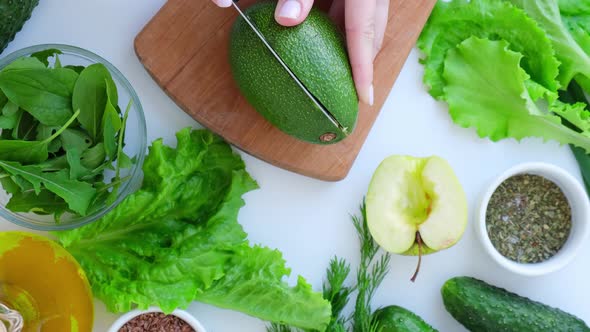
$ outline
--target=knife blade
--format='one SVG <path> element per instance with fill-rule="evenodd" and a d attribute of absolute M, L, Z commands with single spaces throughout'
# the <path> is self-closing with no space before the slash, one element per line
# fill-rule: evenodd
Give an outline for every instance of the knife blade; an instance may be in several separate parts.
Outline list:
<path fill-rule="evenodd" d="M 232 4 L 239 14 L 253 31 L 282 67 L 289 75 L 293 79 L 297 85 L 317 108 L 320 109 L 324 116 L 340 131 L 346 136 L 349 136 L 348 128 L 342 125 L 336 118 L 306 87 L 303 83 L 288 66 L 282 59 L 266 39 L 264 36 L 256 26 L 240 8 L 237 4 L 238 0 L 233 0 Z"/>

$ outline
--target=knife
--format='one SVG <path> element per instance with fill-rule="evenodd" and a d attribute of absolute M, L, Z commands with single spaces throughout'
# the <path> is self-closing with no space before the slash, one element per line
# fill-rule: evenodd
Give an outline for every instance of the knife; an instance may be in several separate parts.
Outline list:
<path fill-rule="evenodd" d="M 251 20 L 244 13 L 237 4 L 238 0 L 233 0 L 232 4 L 239 14 L 245 21 L 252 30 L 271 53 L 281 66 L 295 82 L 308 98 L 323 114 L 334 126 L 346 136 L 349 136 L 348 128 L 344 127 L 327 109 L 306 87 L 301 81 L 282 59 Z"/>

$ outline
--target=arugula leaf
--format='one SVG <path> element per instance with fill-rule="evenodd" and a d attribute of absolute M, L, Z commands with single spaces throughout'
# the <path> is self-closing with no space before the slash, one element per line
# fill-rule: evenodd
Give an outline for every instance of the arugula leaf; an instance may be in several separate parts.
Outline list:
<path fill-rule="evenodd" d="M 91 171 L 83 166 L 81 162 L 81 153 L 79 149 L 75 148 L 72 148 L 67 150 L 66 154 L 66 158 L 69 166 L 69 179 L 79 179 L 82 177 L 91 173 Z"/>
<path fill-rule="evenodd" d="M 475 127 L 480 137 L 488 137 L 493 141 L 511 137 L 518 140 L 525 137 L 534 136 L 553 140 L 565 144 L 572 144 L 590 151 L 590 138 L 586 135 L 575 132 L 562 124 L 560 117 L 539 108 L 529 94 L 525 82 L 530 78 L 520 66 L 522 54 L 510 51 L 506 41 L 492 41 L 471 37 L 449 52 L 445 61 L 444 77 L 446 84 L 444 89 L 450 112 L 454 122 L 464 127 Z M 567 104 L 555 104 L 551 106 L 551 111 L 562 114 L 577 111 Z"/>
<path fill-rule="evenodd" d="M 52 69 L 42 68 L 21 68 L 23 69 L 4 70 L 0 72 L 0 88 L 10 101 L 18 105 L 29 113 L 42 124 L 62 126 L 72 115 L 72 93 L 74 85 L 79 75 L 72 70 L 64 68 Z"/>
<path fill-rule="evenodd" d="M 3 189 L 9 194 L 15 194 L 20 192 L 21 190 L 19 185 L 15 182 L 10 175 L 5 173 L 5 174 L 0 175 L 0 185 L 1 183 Z"/>
<path fill-rule="evenodd" d="M 81 126 L 89 133 L 92 138 L 96 140 L 101 130 L 101 122 L 105 111 L 105 107 L 117 105 L 116 87 L 108 69 L 102 64 L 92 64 L 84 69 L 80 74 L 73 89 L 72 104 L 74 109 L 80 109 L 81 113 L 79 119 Z"/>
<path fill-rule="evenodd" d="M 115 175 L 112 181 L 118 182 L 120 175 L 120 169 L 124 167 L 130 167 L 132 163 L 131 159 L 122 151 L 124 143 L 124 139 L 126 124 L 131 106 L 132 104 L 131 99 L 128 104 L 119 130 L 117 147 L 116 154 L 116 158 Z M 118 184 L 113 187 L 113 189 L 108 197 L 106 203 L 111 204 L 117 199 L 118 192 L 120 185 Z M 106 144 L 107 140 L 105 138 L 105 147 L 109 146 Z M 105 130 L 109 126 L 105 126 Z"/>
<path fill-rule="evenodd" d="M 77 111 L 68 121 L 65 125 L 53 134 L 53 135 L 42 141 L 9 140 L 0 140 L 0 160 L 9 161 L 17 161 L 24 164 L 39 163 L 48 159 L 48 145 L 55 139 L 75 120 L 79 113 Z"/>
<path fill-rule="evenodd" d="M 7 209 L 14 212 L 33 212 L 41 214 L 52 214 L 56 213 L 60 214 L 68 210 L 68 205 L 58 196 L 47 190 L 42 190 L 37 194 L 31 191 L 25 192 L 17 192 L 12 195 L 6 206 Z"/>
<path fill-rule="evenodd" d="M 83 151 L 81 155 L 81 162 L 84 168 L 93 169 L 98 168 L 101 164 L 105 163 L 105 159 L 106 157 L 103 143 L 99 143 Z"/>
<path fill-rule="evenodd" d="M 35 191 L 38 195 L 43 187 L 64 199 L 70 209 L 81 215 L 85 215 L 87 209 L 95 195 L 96 191 L 90 184 L 69 179 L 68 171 L 64 169 L 57 172 L 43 172 L 39 166 L 24 166 L 16 162 L 0 161 L 0 167 L 10 174 L 21 176 L 32 184 Z"/>
<path fill-rule="evenodd" d="M 134 304 L 142 309 L 155 304 L 168 313 L 178 307 L 185 307 L 195 299 L 243 311 L 258 317 L 320 329 L 326 328 L 329 318 L 330 306 L 302 280 L 292 289 L 281 280 L 288 271 L 279 252 L 264 248 L 248 246 L 245 233 L 237 221 L 238 211 L 244 203 L 241 195 L 256 188 L 256 184 L 245 170 L 244 162 L 222 139 L 205 130 L 192 130 L 188 128 L 177 132 L 177 148 L 166 147 L 160 139 L 153 142 L 143 167 L 144 179 L 141 189 L 125 198 L 120 204 L 98 221 L 74 230 L 56 233 L 60 243 L 79 261 L 91 283 L 94 295 L 103 300 L 111 311 L 128 311 Z"/>
<path fill-rule="evenodd" d="M 60 138 L 64 150 L 77 149 L 82 152 L 89 148 L 93 145 L 93 141 L 89 135 L 83 131 L 78 129 L 66 129 L 61 133 Z"/>
<path fill-rule="evenodd" d="M 40 61 L 47 67 L 49 66 L 49 61 L 48 59 L 55 56 L 57 60 L 57 55 L 59 54 L 63 54 L 61 50 L 57 49 L 47 49 L 45 50 L 39 51 L 31 54 L 30 57 L 38 59 Z"/>
<path fill-rule="evenodd" d="M 443 75 L 445 59 L 449 51 L 468 38 L 472 36 L 494 40 L 505 40 L 509 42 L 509 49 L 523 54 L 521 65 L 532 78 L 536 82 L 551 91 L 556 91 L 560 84 L 556 80 L 558 72 L 559 63 L 555 57 L 551 43 L 542 29 L 520 9 L 516 8 L 505 1 L 491 0 L 452 0 L 448 1 L 438 1 L 418 41 L 417 45 L 426 57 L 421 61 L 425 66 L 424 83 L 430 87 L 429 94 L 438 99 L 444 99 L 444 90 L 445 82 Z M 482 58 L 485 63 L 492 63 Z"/>

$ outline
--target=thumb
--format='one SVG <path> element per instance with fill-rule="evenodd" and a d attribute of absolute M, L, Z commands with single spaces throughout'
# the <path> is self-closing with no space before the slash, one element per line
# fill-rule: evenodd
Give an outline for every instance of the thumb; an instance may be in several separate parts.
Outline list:
<path fill-rule="evenodd" d="M 294 26 L 299 24 L 304 21 L 312 7 L 313 3 L 313 0 L 279 0 L 275 12 L 275 18 L 278 23 L 284 26 Z"/>

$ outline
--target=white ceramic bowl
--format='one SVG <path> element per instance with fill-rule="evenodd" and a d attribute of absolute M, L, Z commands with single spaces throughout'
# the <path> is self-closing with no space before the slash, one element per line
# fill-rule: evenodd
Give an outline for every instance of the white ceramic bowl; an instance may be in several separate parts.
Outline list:
<path fill-rule="evenodd" d="M 476 231 L 480 241 L 488 254 L 500 265 L 510 271 L 525 276 L 538 276 L 557 271 L 567 265 L 576 255 L 590 234 L 590 203 L 584 188 L 579 181 L 566 171 L 554 165 L 543 163 L 524 163 L 511 168 L 501 174 L 495 179 L 484 193 L 480 203 Z M 510 177 L 519 174 L 532 174 L 542 176 L 553 182 L 559 186 L 568 200 L 572 211 L 572 227 L 568 238 L 559 252 L 547 260 L 537 263 L 519 263 L 505 257 L 495 249 L 488 235 L 486 225 L 486 214 L 487 206 L 492 195 L 500 184 Z"/>
<path fill-rule="evenodd" d="M 124 326 L 128 322 L 134 318 L 138 316 L 146 313 L 157 312 L 161 312 L 163 311 L 156 307 L 151 307 L 147 310 L 133 310 L 123 315 L 113 323 L 113 325 L 109 328 L 108 332 L 118 332 L 120 328 Z M 206 332 L 206 330 L 195 317 L 186 311 L 178 309 L 175 309 L 171 314 L 183 320 L 193 328 L 197 332 Z"/>

